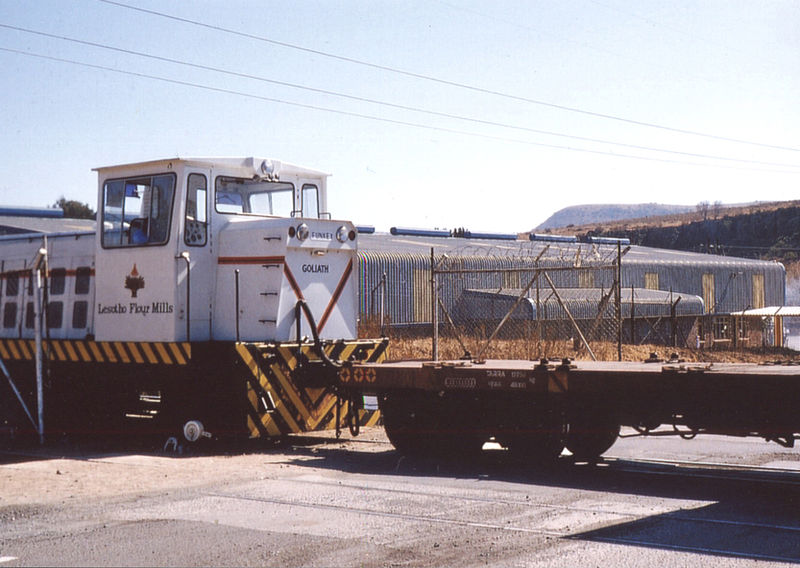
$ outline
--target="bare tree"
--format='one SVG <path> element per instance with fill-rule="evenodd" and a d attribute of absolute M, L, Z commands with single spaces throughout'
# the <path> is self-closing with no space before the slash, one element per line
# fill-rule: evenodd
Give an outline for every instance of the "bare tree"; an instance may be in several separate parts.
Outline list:
<path fill-rule="evenodd" d="M 701 214 L 704 221 L 708 219 L 708 216 L 710 205 L 708 201 L 700 201 L 696 206 L 697 212 Z"/>

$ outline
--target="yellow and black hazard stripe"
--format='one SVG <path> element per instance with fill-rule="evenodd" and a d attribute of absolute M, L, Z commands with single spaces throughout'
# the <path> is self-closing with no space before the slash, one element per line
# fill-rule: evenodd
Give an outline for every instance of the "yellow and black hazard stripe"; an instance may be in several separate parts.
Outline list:
<path fill-rule="evenodd" d="M 191 360 L 191 344 L 187 342 L 100 342 L 88 340 L 51 340 L 42 340 L 43 355 L 48 361 L 88 363 L 139 364 L 170 365 L 188 365 Z M 0 358 L 6 361 L 23 361 L 35 359 L 35 339 L 0 339 Z"/>
<path fill-rule="evenodd" d="M 336 428 L 337 408 L 337 397 L 331 387 L 315 388 L 305 388 L 298 386 L 294 373 L 302 360 L 318 362 L 319 358 L 312 345 L 299 345 L 239 343 L 236 347 L 237 355 L 248 369 L 247 380 L 247 426 L 251 437 L 271 436 Z M 352 340 L 333 343 L 324 345 L 326 355 L 333 359 L 378 362 L 384 359 L 387 340 Z M 380 413 L 361 409 L 359 413 L 359 423 L 363 426 L 376 425 Z M 349 410 L 347 401 L 342 404 L 338 414 L 342 419 Z"/>

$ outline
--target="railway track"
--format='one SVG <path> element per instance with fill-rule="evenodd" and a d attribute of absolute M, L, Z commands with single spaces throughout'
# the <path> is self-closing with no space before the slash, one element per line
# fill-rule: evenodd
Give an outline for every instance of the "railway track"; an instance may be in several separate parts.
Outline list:
<path fill-rule="evenodd" d="M 762 534 L 773 540 L 795 541 L 800 533 L 800 524 L 766 522 L 748 519 L 712 518 L 686 510 L 670 511 L 654 516 L 602 505 L 597 507 L 564 505 L 531 500 L 526 498 L 488 497 L 420 490 L 416 485 L 413 489 L 386 488 L 364 483 L 352 483 L 318 480 L 281 478 L 282 483 L 303 486 L 295 493 L 298 497 L 258 496 L 226 492 L 206 492 L 206 498 L 264 504 L 276 507 L 299 508 L 367 517 L 377 517 L 399 523 L 410 523 L 437 526 L 452 526 L 481 531 L 509 533 L 578 541 L 585 540 L 602 543 L 663 549 L 680 552 L 777 562 L 800 563 L 800 554 L 771 554 L 718 546 L 697 546 L 627 535 L 624 527 L 647 523 L 658 523 L 679 526 L 686 532 L 704 534 L 713 531 L 731 533 Z M 372 503 L 396 502 L 396 499 L 381 499 L 388 496 L 413 500 L 428 499 L 444 510 L 472 510 L 473 505 L 514 508 L 514 516 L 535 517 L 545 510 L 568 516 L 584 516 L 587 520 L 595 516 L 604 520 L 597 522 L 586 521 L 573 529 L 556 530 L 517 523 L 476 521 L 465 516 L 409 513 L 383 509 L 379 505 L 361 506 L 350 503 L 321 502 L 301 497 L 308 494 L 308 486 L 343 493 L 375 494 L 376 498 L 367 500 Z"/>
<path fill-rule="evenodd" d="M 690 478 L 751 482 L 759 482 L 791 486 L 800 486 L 800 470 L 787 468 L 718 462 L 711 462 L 649 458 L 638 458 L 634 459 L 610 456 L 603 460 L 602 464 L 607 465 L 617 471 L 664 476 L 680 476 Z"/>
<path fill-rule="evenodd" d="M 670 476 L 777 484 L 791 486 L 800 486 L 800 468 L 785 468 L 718 461 L 685 460 L 666 458 L 633 458 L 611 454 L 603 457 L 597 464 L 571 464 L 569 456 L 562 456 L 556 466 L 560 468 L 573 467 L 577 469 L 594 468 L 600 470 L 658 476 Z M 29 460 L 65 459 L 101 463 L 112 463 L 116 465 L 138 468 L 149 467 L 139 463 L 129 463 L 107 458 L 111 453 L 76 455 L 68 451 L 27 450 L 15 449 L 11 450 L 0 450 L 0 464 Z M 507 466 L 518 472 L 525 472 L 525 463 L 506 457 L 506 450 L 484 450 L 483 455 L 476 458 L 481 465 L 489 463 L 502 467 Z M 327 443 L 339 443 L 346 440 L 331 440 L 327 438 L 303 438 L 303 444 L 287 446 L 292 451 L 307 451 L 309 447 L 320 447 Z M 449 463 L 449 459 L 438 460 L 434 458 L 406 458 L 401 456 L 396 463 L 395 472 L 402 473 L 403 463 L 409 460 L 416 465 L 439 465 Z M 390 448 L 391 444 L 384 440 L 364 440 L 357 438 L 346 439 L 347 444 L 366 445 L 379 445 Z M 227 452 L 229 448 L 222 445 L 217 448 L 220 452 L 195 453 L 195 457 L 210 456 Z M 469 462 L 454 462 L 461 468 L 470 468 Z M 113 455 L 121 455 L 115 451 Z M 265 453 L 272 451 L 265 449 Z"/>
<path fill-rule="evenodd" d="M 212 475 L 222 460 L 213 455 L 192 457 L 192 467 L 209 468 L 200 477 L 209 476 L 202 484 L 160 498 L 158 490 L 142 502 L 137 499 L 121 518 L 116 516 L 103 522 L 182 518 L 194 521 L 199 509 L 237 519 L 285 518 L 301 527 L 306 520 L 326 535 L 338 535 L 337 525 L 344 521 L 351 533 L 359 527 L 380 527 L 407 542 L 454 542 L 516 542 L 533 550 L 555 547 L 615 545 L 639 555 L 631 547 L 732 558 L 797 564 L 800 558 L 800 521 L 790 512 L 791 498 L 776 512 L 770 508 L 785 495 L 795 495 L 794 486 L 800 485 L 800 472 L 788 468 L 749 465 L 721 460 L 631 459 L 612 455 L 597 465 L 571 464 L 565 457 L 552 469 L 532 470 L 510 459 L 506 451 L 486 451 L 477 463 L 450 464 L 432 459 L 400 458 L 380 439 L 343 448 L 329 447 L 329 443 L 301 444 L 241 457 L 265 465 L 233 483 L 225 482 L 223 474 Z M 138 456 L 87 454 L 71 458 L 62 451 L 32 450 L 0 450 L 0 461 L 15 470 L 18 461 L 75 459 L 94 471 L 100 465 L 113 476 L 127 468 L 136 479 L 173 477 L 172 469 L 187 467 L 184 458 Z M 238 456 L 225 456 L 233 460 L 228 467 L 236 467 Z"/>

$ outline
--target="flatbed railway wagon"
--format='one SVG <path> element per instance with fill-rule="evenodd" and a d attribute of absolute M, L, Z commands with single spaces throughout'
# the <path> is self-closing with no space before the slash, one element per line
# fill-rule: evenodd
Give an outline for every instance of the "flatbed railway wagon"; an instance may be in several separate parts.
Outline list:
<path fill-rule="evenodd" d="M 97 231 L 71 233 L 14 235 L 0 238 L 0 368 L 0 427 L 10 432 L 61 433 L 90 432 L 112 434 L 134 430 L 134 424 L 169 436 L 182 431 L 188 440 L 211 435 L 279 436 L 284 434 L 337 427 L 352 409 L 336 392 L 333 379 L 336 361 L 378 361 L 383 357 L 385 341 L 357 341 L 356 231 L 351 222 L 332 220 L 327 205 L 327 174 L 262 158 L 177 158 L 98 168 Z M 378 421 L 377 413 L 354 409 L 348 422 L 361 425 Z"/>
<path fill-rule="evenodd" d="M 548 462 L 559 456 L 566 447 L 577 461 L 594 461 L 610 448 L 619 435 L 621 426 L 629 426 L 642 435 L 674 435 L 689 439 L 701 433 L 760 437 L 791 448 L 800 433 L 800 366 L 789 364 L 775 365 L 686 363 L 674 356 L 667 361 L 653 357 L 646 362 L 601 362 L 560 360 L 520 361 L 410 361 L 379 364 L 346 363 L 339 373 L 340 386 L 349 398 L 374 397 L 381 410 L 386 433 L 395 447 L 405 454 L 466 456 L 480 451 L 486 442 L 495 442 L 531 462 Z"/>

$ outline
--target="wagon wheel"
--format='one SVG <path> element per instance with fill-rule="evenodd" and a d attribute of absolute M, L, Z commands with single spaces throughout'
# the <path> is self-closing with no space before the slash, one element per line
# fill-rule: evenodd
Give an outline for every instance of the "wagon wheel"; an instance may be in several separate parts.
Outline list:
<path fill-rule="evenodd" d="M 563 414 L 555 409 L 540 409 L 526 412 L 520 420 L 510 428 L 506 427 L 504 431 L 498 437 L 498 441 L 507 448 L 514 458 L 533 465 L 546 465 L 554 463 L 561 453 L 564 447 L 565 425 Z"/>
<path fill-rule="evenodd" d="M 564 447 L 562 438 L 557 431 L 542 431 L 536 432 L 524 431 L 505 437 L 503 444 L 515 458 L 533 465 L 545 465 L 554 463 L 561 453 Z"/>
<path fill-rule="evenodd" d="M 450 458 L 461 458 L 474 456 L 481 450 L 484 442 L 479 432 L 471 428 L 463 418 L 464 412 L 458 412 L 457 406 L 448 401 L 443 401 L 434 394 L 428 393 L 401 393 L 381 396 L 380 405 L 384 428 L 391 443 L 401 454 L 427 457 L 440 456 Z"/>
<path fill-rule="evenodd" d="M 595 461 L 614 444 L 619 434 L 621 424 L 612 416 L 593 412 L 577 411 L 570 417 L 566 439 L 566 447 L 573 454 L 575 461 Z"/>

